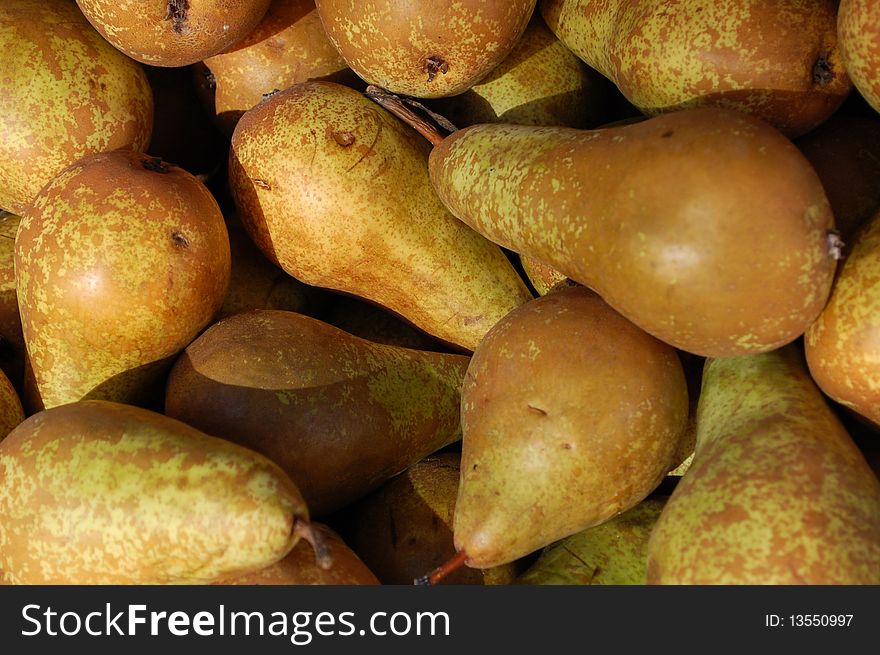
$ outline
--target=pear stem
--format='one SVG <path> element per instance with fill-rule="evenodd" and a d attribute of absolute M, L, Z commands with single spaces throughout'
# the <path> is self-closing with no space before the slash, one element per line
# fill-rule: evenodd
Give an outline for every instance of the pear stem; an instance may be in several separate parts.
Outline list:
<path fill-rule="evenodd" d="M 306 541 L 311 545 L 315 553 L 316 562 L 320 568 L 326 570 L 332 567 L 333 561 L 332 555 L 323 538 L 320 534 L 309 521 L 297 517 L 294 522 L 293 533 Z"/>
<path fill-rule="evenodd" d="M 365 95 L 421 134 L 435 147 L 445 139 L 437 125 L 420 116 L 401 98 L 375 85 L 369 85 L 365 91 Z M 410 102 L 409 104 L 415 105 L 427 111 L 429 111 L 417 103 Z M 437 120 L 437 116 L 431 113 L 432 117 Z M 448 127 L 454 127 L 446 121 Z"/>
<path fill-rule="evenodd" d="M 446 562 L 435 569 L 430 574 L 414 579 L 414 585 L 434 585 L 459 568 L 465 563 L 468 557 L 467 553 L 462 549 Z"/>

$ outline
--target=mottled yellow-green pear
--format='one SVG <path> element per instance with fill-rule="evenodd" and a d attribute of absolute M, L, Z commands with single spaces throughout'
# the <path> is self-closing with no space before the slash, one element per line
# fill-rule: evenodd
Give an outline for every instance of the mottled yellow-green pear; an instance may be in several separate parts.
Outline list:
<path fill-rule="evenodd" d="M 880 482 L 811 379 L 799 351 L 792 346 L 766 354 L 710 360 L 705 368 L 697 422 L 697 446 L 693 463 L 678 484 L 655 527 L 649 542 L 648 582 L 658 584 L 880 584 Z"/>
<path fill-rule="evenodd" d="M 841 0 L 837 25 L 841 52 L 844 65 L 855 86 L 872 107 L 880 113 L 880 44 L 880 0 Z"/>

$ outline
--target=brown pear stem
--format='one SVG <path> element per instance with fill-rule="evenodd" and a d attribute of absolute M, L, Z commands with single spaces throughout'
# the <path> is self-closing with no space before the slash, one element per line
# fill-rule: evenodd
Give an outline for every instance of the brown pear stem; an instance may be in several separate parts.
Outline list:
<path fill-rule="evenodd" d="M 437 125 L 420 116 L 399 97 L 375 85 L 369 85 L 365 91 L 365 95 L 421 134 L 434 146 L 442 142 L 445 138 L 441 133 Z"/>
<path fill-rule="evenodd" d="M 459 568 L 465 563 L 468 557 L 467 553 L 462 549 L 446 562 L 435 569 L 430 574 L 414 579 L 414 585 L 434 585 Z"/>
<path fill-rule="evenodd" d="M 326 570 L 332 567 L 333 561 L 332 555 L 323 538 L 320 534 L 309 521 L 297 517 L 294 522 L 293 533 L 308 542 L 312 547 L 315 553 L 316 562 L 320 568 Z"/>

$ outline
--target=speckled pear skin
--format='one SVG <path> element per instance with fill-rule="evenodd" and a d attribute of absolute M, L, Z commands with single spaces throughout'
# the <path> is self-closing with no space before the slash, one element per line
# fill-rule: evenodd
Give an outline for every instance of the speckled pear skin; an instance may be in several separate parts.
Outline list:
<path fill-rule="evenodd" d="M 832 0 L 779 0 L 771 3 L 752 0 L 684 0 L 671 4 L 665 0 L 541 0 L 540 11 L 555 35 L 582 59 L 615 83 L 627 99 L 648 115 L 701 106 L 725 107 L 753 114 L 769 122 L 791 137 L 808 132 L 829 117 L 845 99 L 852 87 L 843 64 L 836 32 L 836 3 Z"/>
<path fill-rule="evenodd" d="M 683 350 L 703 356 L 728 356 L 771 350 L 798 338 L 821 311 L 829 294 L 836 263 L 827 244 L 834 220 L 820 181 L 803 155 L 778 131 L 754 117 L 724 109 L 709 108 L 672 113 L 627 126 L 589 131 L 555 127 L 479 125 L 455 132 L 433 149 L 429 160 L 431 180 L 444 202 L 457 217 L 496 243 L 544 262 L 576 281 L 596 290 L 611 306 L 649 333 Z"/>
<path fill-rule="evenodd" d="M 523 269 L 526 275 L 539 295 L 543 296 L 550 292 L 556 285 L 565 282 L 568 278 L 554 268 L 526 255 L 521 255 L 520 258 Z"/>
<path fill-rule="evenodd" d="M 296 543 L 295 521 L 308 520 L 308 511 L 295 485 L 269 460 L 240 446 L 206 435 L 178 421 L 143 409 L 102 401 L 83 401 L 44 411 L 29 418 L 0 443 L 0 568 L 19 584 L 165 584 L 206 583 L 265 568 L 284 557 Z"/>
<path fill-rule="evenodd" d="M 199 67 L 210 77 L 207 84 L 200 82 L 197 88 L 204 91 L 209 109 L 222 131 L 231 136 L 238 121 L 243 113 L 261 102 L 264 95 L 310 79 L 331 78 L 335 81 L 355 83 L 358 79 L 339 54 L 326 35 L 313 0 L 273 0 L 268 11 L 259 25 L 244 38 L 223 52 L 205 59 Z"/>
<path fill-rule="evenodd" d="M 841 52 L 847 71 L 856 87 L 861 94 L 874 109 L 880 112 L 880 0 L 841 0 L 837 25 Z"/>
<path fill-rule="evenodd" d="M 805 351 L 811 374 L 821 389 L 833 399 L 880 425 L 880 327 L 880 210 L 855 237 L 847 257 L 835 281 L 831 296 L 824 310 L 805 334 Z"/>
<path fill-rule="evenodd" d="M 558 585 L 647 585 L 647 546 L 651 531 L 666 502 L 667 497 L 649 497 L 631 509 L 608 521 L 575 534 L 548 547 L 528 570 L 517 579 L 517 584 Z"/>
<path fill-rule="evenodd" d="M 124 148 L 141 150 L 149 143 L 153 118 L 153 98 L 147 79 L 141 67 L 108 45 L 88 23 L 72 3 L 64 0 L 4 0 L 0 6 L 0 69 L 4 72 L 0 84 L 0 198 L 0 208 L 20 215 L 45 184 L 64 168 L 87 154 Z"/>
<path fill-rule="evenodd" d="M 376 577 L 360 559 L 333 530 L 321 524 L 311 523 L 314 530 L 319 533 L 332 558 L 332 566 L 328 569 L 323 569 L 317 565 L 313 548 L 305 540 L 300 540 L 287 556 L 278 562 L 258 571 L 222 581 L 216 584 L 229 585 L 380 585 Z"/>
<path fill-rule="evenodd" d="M 290 274 L 308 284 L 350 293 L 383 305 L 439 339 L 472 350 L 496 321 L 532 296 L 500 249 L 449 214 L 430 185 L 426 162 L 428 144 L 416 132 L 358 92 L 333 82 L 305 82 L 278 93 L 248 112 L 237 125 L 230 155 L 230 186 L 242 220 L 258 247 Z"/>
<path fill-rule="evenodd" d="M 257 26 L 269 7 L 270 0 L 76 0 L 81 10 L 92 24 L 109 43 L 133 59 L 146 64 L 169 67 L 184 66 L 195 63 L 220 52 L 243 38 Z"/>
<path fill-rule="evenodd" d="M 524 31 L 535 6 L 535 0 L 461 0 L 452 3 L 421 0 L 398 2 L 391 0 L 317 0 L 316 4 L 328 37 L 351 68 L 366 81 L 395 93 L 425 98 L 432 98 L 455 95 L 466 91 L 499 64 L 513 48 Z"/>
<path fill-rule="evenodd" d="M 649 544 L 648 583 L 657 584 L 880 584 L 880 484 L 862 455 L 808 375 L 799 351 L 793 346 L 767 354 L 711 360 L 706 366 L 699 406 L 697 448 L 693 464 L 676 487 L 653 532 Z"/>
<path fill-rule="evenodd" d="M 472 357 L 462 392 L 462 475 L 454 522 L 455 547 L 468 553 L 467 565 L 482 569 L 513 561 L 553 542 L 607 520 L 639 503 L 659 484 L 668 471 L 688 418 L 688 394 L 683 370 L 675 350 L 632 325 L 587 288 L 573 287 L 550 293 L 512 312 L 489 332 Z"/>
<path fill-rule="evenodd" d="M 21 219 L 18 215 L 0 212 L 0 367 L 13 384 L 20 388 L 23 383 L 25 348 L 17 300 L 14 265 L 14 245 L 16 235 Z"/>
<path fill-rule="evenodd" d="M 596 126 L 603 115 L 610 86 L 598 73 L 584 65 L 581 60 L 556 38 L 536 11 L 524 33 L 508 56 L 488 75 L 462 94 L 436 101 L 437 111 L 459 128 L 478 123 L 497 122 L 530 125 L 561 125 L 577 128 L 584 128 Z"/>
<path fill-rule="evenodd" d="M 229 281 L 230 259 L 228 237 L 218 205 L 205 186 L 188 172 L 138 153 L 119 151 L 88 156 L 65 170 L 44 188 L 21 223 L 16 241 L 15 262 L 19 306 L 28 354 L 43 407 L 48 408 L 86 398 L 136 402 L 162 372 L 164 362 L 184 348 L 212 318 L 222 304 Z"/>
<path fill-rule="evenodd" d="M 165 413 L 197 428 L 261 452 L 281 466 L 296 483 L 314 515 L 323 515 L 345 506 L 420 459 L 460 438 L 460 390 L 469 357 L 417 351 L 367 342 L 320 321 L 291 312 L 257 311 L 229 317 L 211 327 L 185 350 L 168 377 Z"/>
<path fill-rule="evenodd" d="M 7 435 L 25 419 L 25 415 L 21 402 L 15 389 L 10 381 L 2 371 L 0 371 L 0 440 Z"/>
<path fill-rule="evenodd" d="M 373 569 L 383 584 L 396 585 L 411 585 L 414 580 L 441 565 L 455 554 L 452 529 L 460 475 L 460 455 L 453 452 L 443 452 L 425 458 L 386 483 L 375 492 L 345 511 L 341 528 L 352 547 Z M 511 584 L 522 569 L 519 563 L 510 563 L 483 570 L 462 567 L 445 577 L 443 584 L 488 585 Z"/>

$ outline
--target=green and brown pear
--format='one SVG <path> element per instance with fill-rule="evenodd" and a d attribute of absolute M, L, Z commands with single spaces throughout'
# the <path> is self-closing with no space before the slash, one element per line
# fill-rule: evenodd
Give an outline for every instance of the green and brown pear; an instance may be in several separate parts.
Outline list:
<path fill-rule="evenodd" d="M 693 463 L 677 486 L 654 529 L 649 544 L 648 581 L 654 584 L 880 584 L 880 482 L 809 376 L 800 353 L 792 346 L 766 354 L 710 360 L 706 366 L 699 405 L 697 447 Z"/>
<path fill-rule="evenodd" d="M 271 458 L 295 481 L 314 515 L 326 514 L 343 507 L 427 455 L 460 438 L 460 388 L 469 360 L 466 356 L 417 351 L 368 342 L 314 319 L 291 312 L 257 311 L 228 317 L 211 327 L 186 349 L 169 375 L 165 405 L 166 413 L 203 431 L 244 445 Z"/>
<path fill-rule="evenodd" d="M 837 27 L 843 63 L 855 86 L 868 103 L 880 113 L 880 0 L 841 0 Z"/>
<path fill-rule="evenodd" d="M 284 557 L 308 528 L 308 510 L 294 483 L 271 461 L 240 446 L 206 435 L 178 421 L 146 410 L 104 401 L 83 401 L 48 410 L 30 417 L 0 443 L 0 568 L 17 584 L 203 584 L 263 569 Z"/>
<path fill-rule="evenodd" d="M 222 304 L 229 280 L 230 259 L 228 235 L 217 203 L 202 183 L 184 170 L 139 153 L 118 151 L 88 156 L 63 171 L 41 191 L 21 223 L 15 245 L 15 265 L 18 299 L 28 356 L 40 405 L 47 408 L 89 398 L 145 403 L 153 385 L 167 372 L 171 359 L 206 326 Z"/>
<path fill-rule="evenodd" d="M 626 98 L 647 115 L 698 107 L 722 107 L 750 113 L 772 124 L 791 137 L 806 133 L 827 119 L 842 103 L 852 88 L 838 42 L 835 0 L 778 0 L 769 3 L 750 0 L 684 0 L 670 4 L 665 0 L 541 0 L 540 11 L 555 35 L 584 61 L 615 83 Z"/>
<path fill-rule="evenodd" d="M 427 145 L 415 131 L 353 89 L 329 82 L 306 82 L 274 95 L 244 115 L 234 133 L 230 158 L 230 184 L 241 220 L 264 253 L 290 274 L 308 284 L 357 295 L 388 308 L 438 339 L 472 350 L 492 325 L 509 311 L 532 297 L 500 248 L 464 225 L 446 210 L 429 183 L 427 164 Z"/>
<path fill-rule="evenodd" d="M 550 293 L 511 312 L 491 330 L 472 357 L 462 392 L 462 441 L 461 481 L 454 521 L 455 545 L 470 567 L 487 568 L 510 562 L 570 535 L 603 522 L 639 503 L 662 481 L 670 467 L 687 422 L 688 396 L 684 373 L 675 350 L 634 326 L 587 288 L 573 287 Z"/>

